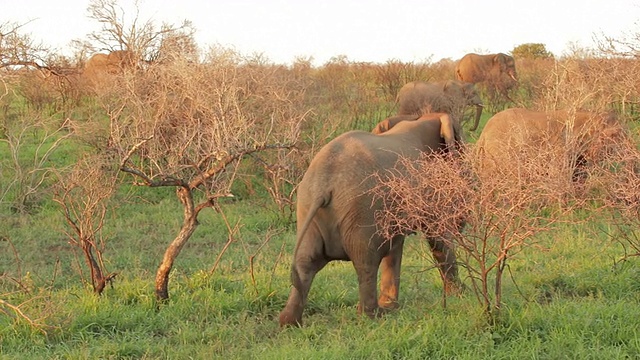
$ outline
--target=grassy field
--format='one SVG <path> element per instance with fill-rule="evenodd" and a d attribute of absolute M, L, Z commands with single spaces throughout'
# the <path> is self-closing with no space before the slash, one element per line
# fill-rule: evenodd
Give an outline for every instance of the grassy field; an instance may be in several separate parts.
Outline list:
<path fill-rule="evenodd" d="M 242 221 L 242 230 L 212 273 L 215 261 L 227 240 L 225 225 L 213 210 L 202 214 L 200 226 L 178 259 L 170 283 L 171 300 L 166 304 L 157 304 L 153 295 L 153 277 L 162 252 L 181 222 L 180 208 L 167 192 L 142 189 L 132 199 L 122 203 L 107 221 L 105 259 L 108 269 L 119 274 L 100 298 L 81 284 L 76 260 L 61 230 L 63 226 L 57 208 L 45 206 L 37 216 L 2 215 L 2 299 L 18 306 L 36 325 L 16 316 L 0 316 L 1 359 L 98 358 L 239 358 L 281 359 L 285 358 L 360 359 L 489 358 L 592 359 L 640 357 L 639 325 L 640 273 L 636 260 L 613 264 L 624 252 L 620 245 L 585 228 L 567 225 L 539 236 L 538 247 L 530 248 L 510 262 L 511 277 L 505 285 L 505 306 L 496 324 L 489 325 L 472 291 L 447 300 L 445 309 L 442 303 L 442 286 L 425 243 L 414 235 L 407 241 L 403 271 L 400 309 L 378 321 L 356 316 L 357 282 L 351 263 L 335 262 L 322 271 L 314 281 L 302 328 L 278 329 L 277 316 L 285 303 L 289 288 L 288 273 L 294 242 L 294 227 L 284 225 L 259 199 L 230 202 L 223 207 L 231 222 Z M 248 261 L 255 254 L 252 270 Z"/>
<path fill-rule="evenodd" d="M 21 133 L 21 126 L 37 116 L 58 123 L 69 116 L 91 125 L 106 124 L 107 114 L 98 110 L 95 98 L 62 114 L 45 103 L 44 110 L 5 97 L 1 119 L 14 127 L 0 126 L 0 140 L 20 132 L 26 144 L 18 153 L 20 167 L 14 164 L 7 141 L 0 141 L 0 359 L 511 359 L 640 359 L 640 258 L 619 261 L 627 252 L 617 230 L 604 219 L 593 218 L 587 223 L 577 221 L 587 217 L 583 209 L 567 215 L 569 221 L 559 223 L 550 231 L 538 233 L 521 252 L 509 259 L 503 286 L 503 303 L 500 313 L 490 320 L 472 287 L 458 296 L 443 298 L 442 283 L 426 242 L 414 235 L 405 243 L 399 309 L 377 320 L 357 316 L 358 291 L 356 275 L 350 262 L 331 262 L 315 279 L 303 317 L 304 327 L 279 329 L 278 318 L 290 291 L 289 273 L 295 241 L 295 222 L 279 211 L 250 168 L 242 170 L 232 189 L 235 198 L 221 200 L 220 206 L 228 221 L 210 207 L 198 214 L 199 225 L 183 249 L 171 272 L 168 303 L 157 303 L 153 282 L 165 249 L 180 231 L 184 212 L 173 187 L 133 187 L 130 174 L 110 201 L 104 222 L 102 255 L 106 270 L 117 275 L 100 296 L 94 294 L 82 251 L 71 245 L 60 206 L 53 201 L 52 177 L 22 209 L 12 205 L 15 193 L 35 181 L 29 169 L 70 166 L 87 147 L 88 141 L 66 143 L 42 164 L 33 164 L 39 145 L 50 144 L 52 140 L 42 141 L 43 130 L 37 127 Z M 393 108 L 392 99 L 381 98 L 374 75 L 382 73 L 376 66 L 367 71 L 359 89 L 353 82 L 362 64 L 334 64 L 312 76 L 310 83 L 319 88 L 308 108 L 299 110 L 309 122 L 301 139 L 314 151 L 344 130 L 358 128 L 367 130 Z M 100 151 L 108 154 L 105 136 L 98 131 L 84 133 L 95 144 L 102 140 Z M 521 78 L 530 82 L 532 92 L 542 82 L 522 71 Z M 469 286 L 470 278 L 462 266 L 461 279 Z M 467 138 L 473 143 L 483 126 Z M 228 225 L 239 228 L 230 239 Z M 553 94 L 567 94 L 560 85 Z M 100 101 L 127 98 L 121 94 Z M 198 133 L 185 125 L 185 134 Z M 483 123 L 492 115 L 485 111 Z M 196 115 L 207 106 L 191 111 Z M 252 108 L 251 100 L 241 103 Z M 19 178 L 22 188 L 12 182 Z M 172 99 L 162 94 L 156 99 Z M 194 87 L 194 94 L 205 93 Z"/>

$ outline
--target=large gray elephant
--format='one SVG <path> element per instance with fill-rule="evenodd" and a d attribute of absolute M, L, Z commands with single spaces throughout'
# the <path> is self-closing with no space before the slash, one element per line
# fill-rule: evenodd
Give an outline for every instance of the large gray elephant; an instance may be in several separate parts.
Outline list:
<path fill-rule="evenodd" d="M 473 83 L 475 84 L 483 82 L 488 83 L 502 90 L 508 90 L 514 87 L 517 83 L 517 75 L 515 61 L 513 57 L 502 53 L 485 55 L 479 55 L 474 53 L 470 53 L 461 58 L 457 63 L 455 67 L 455 76 L 457 80 Z"/>
<path fill-rule="evenodd" d="M 476 111 L 474 122 L 470 130 L 473 131 L 477 128 L 482 112 L 483 106 L 481 99 L 472 83 L 453 80 L 448 80 L 437 82 L 429 83 L 421 81 L 414 81 L 406 84 L 398 91 L 397 101 L 399 108 L 398 115 L 409 115 L 413 114 L 420 115 L 426 113 L 442 112 L 450 114 L 459 121 L 462 121 L 462 117 L 467 106 L 476 106 Z"/>
<path fill-rule="evenodd" d="M 594 158 L 594 151 L 602 150 L 601 145 L 615 142 L 615 138 L 623 133 L 616 118 L 613 114 L 563 110 L 546 112 L 536 111 L 520 108 L 513 108 L 499 112 L 489 119 L 476 143 L 476 150 L 480 161 L 481 173 L 490 176 L 494 176 L 498 173 L 507 173 L 519 170 L 517 165 L 523 159 L 544 156 L 552 160 L 562 156 L 571 156 L 567 160 L 574 164 L 574 170 L 572 174 L 575 180 L 580 171 L 580 167 L 590 158 Z"/>
<path fill-rule="evenodd" d="M 370 191 L 378 183 L 374 174 L 381 170 L 393 168 L 401 156 L 416 160 L 423 152 L 449 151 L 455 146 L 454 126 L 448 114 L 439 113 L 424 115 L 416 121 L 403 121 L 384 134 L 378 135 L 362 131 L 352 131 L 341 135 L 324 146 L 313 159 L 297 190 L 297 243 L 293 259 L 291 279 L 293 285 L 286 305 L 280 314 L 280 326 L 302 324 L 302 315 L 313 278 L 330 260 L 352 260 L 358 278 L 360 299 L 357 310 L 373 317 L 397 305 L 404 234 L 397 234 L 391 239 L 386 239 L 376 230 L 375 213 L 383 208 L 382 200 L 376 198 Z M 457 289 L 458 281 L 455 255 L 443 239 L 428 239 L 445 283 L 445 290 L 449 292 Z M 376 289 L 378 269 L 382 268 L 379 300 Z"/>

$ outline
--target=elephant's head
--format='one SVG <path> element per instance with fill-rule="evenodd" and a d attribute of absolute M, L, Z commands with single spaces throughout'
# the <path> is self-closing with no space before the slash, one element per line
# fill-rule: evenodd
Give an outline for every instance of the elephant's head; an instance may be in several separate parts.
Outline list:
<path fill-rule="evenodd" d="M 501 77 L 504 75 L 508 76 L 509 79 L 513 81 L 514 84 L 518 82 L 515 64 L 515 59 L 511 56 L 507 55 L 503 53 L 498 53 L 493 56 L 493 68 L 498 71 L 499 76 Z"/>
<path fill-rule="evenodd" d="M 517 81 L 517 75 L 515 65 L 515 61 L 513 57 L 503 53 L 483 55 L 471 53 L 466 55 L 457 62 L 455 70 L 456 79 L 463 81 L 475 83 L 485 82 L 503 90 L 506 90 L 516 85 Z"/>
<path fill-rule="evenodd" d="M 469 106 L 475 106 L 476 110 L 473 124 L 469 131 L 475 131 L 478 127 L 483 108 L 483 103 L 473 83 L 471 83 L 455 80 L 449 80 L 444 83 L 444 93 L 451 94 L 451 99 L 460 99 L 461 104 L 455 104 L 451 107 L 458 107 L 462 108 Z M 464 112 L 463 108 L 460 115 Z"/>

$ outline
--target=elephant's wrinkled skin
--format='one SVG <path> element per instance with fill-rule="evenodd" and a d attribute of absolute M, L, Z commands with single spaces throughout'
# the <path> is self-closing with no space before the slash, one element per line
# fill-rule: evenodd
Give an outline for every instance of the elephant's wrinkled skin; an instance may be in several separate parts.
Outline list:
<path fill-rule="evenodd" d="M 481 161 L 481 165 L 484 173 L 494 174 L 498 171 L 513 168 L 515 162 L 524 157 L 536 156 L 542 152 L 557 149 L 558 154 L 566 154 L 568 144 L 570 145 L 577 165 L 583 163 L 584 155 L 593 147 L 589 145 L 597 141 L 612 142 L 603 138 L 613 139 L 621 134 L 621 129 L 615 116 L 611 114 L 604 114 L 580 111 L 575 112 L 564 110 L 545 112 L 536 111 L 520 108 L 511 108 L 498 113 L 489 119 L 477 141 L 476 148 Z"/>
<path fill-rule="evenodd" d="M 470 53 L 461 58 L 457 63 L 455 69 L 455 76 L 457 80 L 473 83 L 488 82 L 507 90 L 513 87 L 517 84 L 517 75 L 514 57 L 502 53 L 485 55 L 481 55 Z"/>
<path fill-rule="evenodd" d="M 373 174 L 380 170 L 393 168 L 400 155 L 416 159 L 424 152 L 444 151 L 456 145 L 450 117 L 446 114 L 425 114 L 420 120 L 400 122 L 385 134 L 377 135 L 361 131 L 351 131 L 336 138 L 321 149 L 312 161 L 297 190 L 297 243 L 293 260 L 291 277 L 292 287 L 286 306 L 280 314 L 280 325 L 301 325 L 303 312 L 313 278 L 330 260 L 352 260 L 358 278 L 360 299 L 358 311 L 373 317 L 381 313 L 383 309 L 395 308 L 397 304 L 403 243 L 405 234 L 399 234 L 387 242 L 377 231 L 374 213 L 382 208 L 381 200 L 375 200 L 370 190 L 378 183 Z M 457 271 L 454 252 L 442 240 L 430 239 L 433 254 L 445 279 L 445 290 L 453 290 L 457 282 Z M 382 265 L 381 292 L 378 300 L 376 286 L 378 269 Z"/>
<path fill-rule="evenodd" d="M 453 80 L 447 80 L 438 82 L 429 83 L 421 81 L 414 81 L 406 84 L 398 91 L 397 102 L 399 106 L 398 115 L 409 115 L 413 114 L 420 115 L 426 113 L 438 113 L 438 112 L 450 114 L 460 122 L 467 106 L 476 106 L 476 112 L 473 125 L 470 130 L 473 131 L 477 128 L 482 111 L 482 99 L 481 99 L 472 83 Z"/>

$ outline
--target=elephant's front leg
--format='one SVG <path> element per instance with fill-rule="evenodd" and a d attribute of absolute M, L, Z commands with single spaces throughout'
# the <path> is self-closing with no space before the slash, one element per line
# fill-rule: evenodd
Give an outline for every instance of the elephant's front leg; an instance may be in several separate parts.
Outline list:
<path fill-rule="evenodd" d="M 404 236 L 399 236 L 392 239 L 390 253 L 381 260 L 381 273 L 380 296 L 378 300 L 378 304 L 381 308 L 390 309 L 394 309 L 398 307 L 398 300 L 400 281 L 401 264 L 403 249 Z"/>
<path fill-rule="evenodd" d="M 459 279 L 455 252 L 454 251 L 449 241 L 443 238 L 428 238 L 432 253 L 440 272 L 442 278 L 444 282 L 444 289 L 446 294 L 454 294 L 460 292 L 462 289 L 462 284 Z"/>

